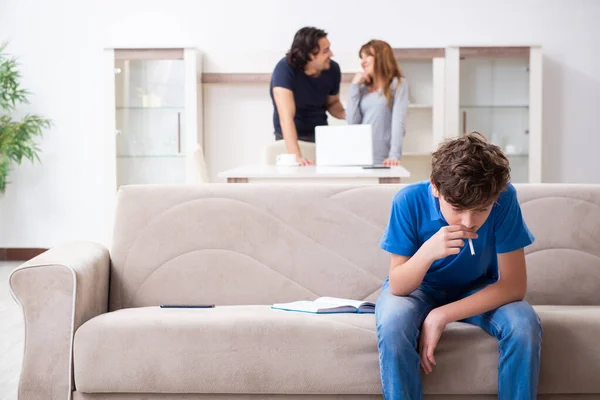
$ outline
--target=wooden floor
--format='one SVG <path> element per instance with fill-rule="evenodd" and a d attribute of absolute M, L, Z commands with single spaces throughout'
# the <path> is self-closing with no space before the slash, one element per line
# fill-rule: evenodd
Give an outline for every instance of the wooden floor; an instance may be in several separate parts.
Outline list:
<path fill-rule="evenodd" d="M 0 400 L 13 400 L 17 399 L 17 388 L 23 353 L 23 341 L 24 337 L 23 328 L 23 321 L 21 311 L 18 305 L 12 298 L 9 291 L 8 282 L 9 275 L 21 262 L 10 262 L 0 261 Z"/>

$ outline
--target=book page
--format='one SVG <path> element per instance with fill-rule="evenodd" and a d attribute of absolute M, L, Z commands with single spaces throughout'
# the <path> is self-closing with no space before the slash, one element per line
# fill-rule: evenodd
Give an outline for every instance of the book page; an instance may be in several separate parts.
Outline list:
<path fill-rule="evenodd" d="M 336 304 L 320 302 L 304 301 L 296 301 L 296 302 L 273 304 L 273 308 L 286 310 L 291 311 L 299 311 L 315 313 L 342 312 L 356 312 L 355 308 L 347 305 L 341 304 Z"/>
<path fill-rule="evenodd" d="M 292 311 L 298 311 L 317 312 L 319 308 L 318 308 L 317 304 L 311 301 L 297 301 L 295 302 L 275 304 L 272 306 L 280 309 L 284 309 Z"/>
<path fill-rule="evenodd" d="M 316 298 L 315 303 L 324 304 L 330 304 L 340 306 L 351 306 L 358 309 L 361 305 L 368 304 L 372 304 L 372 303 L 356 300 L 347 299 L 331 297 L 321 297 L 317 299 Z"/>

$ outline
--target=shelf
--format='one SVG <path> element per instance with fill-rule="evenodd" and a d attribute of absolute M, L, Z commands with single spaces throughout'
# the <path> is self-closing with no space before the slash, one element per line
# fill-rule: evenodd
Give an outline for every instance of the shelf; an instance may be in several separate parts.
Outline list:
<path fill-rule="evenodd" d="M 124 159 L 141 159 L 162 158 L 184 158 L 185 154 L 166 154 L 162 155 L 117 155 L 117 158 Z"/>
<path fill-rule="evenodd" d="M 144 107 L 140 106 L 138 107 L 116 107 L 117 110 L 183 110 L 186 108 L 182 106 L 181 107 L 173 106 L 152 107 Z"/>
<path fill-rule="evenodd" d="M 509 46 L 507 47 L 460 47 L 460 57 L 464 58 L 475 57 L 529 57 L 530 47 Z M 201 83 L 208 83 L 219 84 L 226 83 L 270 83 L 271 73 L 219 73 L 209 72 L 201 74 Z M 436 57 L 445 58 L 445 48 L 393 48 L 395 58 L 401 62 L 413 60 L 431 60 Z M 342 83 L 350 83 L 355 73 L 342 73 Z"/>
<path fill-rule="evenodd" d="M 433 105 L 429 104 L 408 104 L 408 108 L 419 109 L 432 109 L 433 107 Z"/>
<path fill-rule="evenodd" d="M 463 108 L 468 108 L 475 109 L 479 108 L 502 109 L 527 109 L 530 107 L 527 105 L 461 105 L 458 107 Z"/>
<path fill-rule="evenodd" d="M 445 57 L 445 48 L 394 48 L 393 50 L 395 58 L 399 61 L 414 60 L 430 60 L 437 57 Z"/>
<path fill-rule="evenodd" d="M 202 73 L 200 77 L 202 83 L 211 84 L 247 84 L 270 83 L 271 73 L 219 73 L 209 72 L 207 73 Z M 394 54 L 399 62 L 410 60 L 430 60 L 436 57 L 445 57 L 445 48 L 393 48 Z M 347 72 L 342 74 L 341 83 L 350 83 L 357 72 Z"/>
<path fill-rule="evenodd" d="M 495 57 L 504 58 L 509 57 L 524 58 L 528 58 L 530 54 L 530 47 L 520 46 L 487 47 L 470 47 L 466 46 L 464 47 L 460 47 L 459 52 L 461 58 L 478 57 Z"/>
<path fill-rule="evenodd" d="M 184 60 L 184 48 L 143 48 L 141 49 L 131 48 L 129 49 L 115 49 L 114 53 L 115 55 L 115 60 L 156 60 Z"/>
<path fill-rule="evenodd" d="M 415 152 L 404 152 L 402 153 L 402 157 L 431 157 L 433 152 L 434 151 L 426 152 L 421 151 L 417 151 Z M 522 158 L 530 156 L 528 155 L 530 154 L 522 152 L 516 153 L 508 153 L 504 152 L 505 156 L 507 157 Z"/>
<path fill-rule="evenodd" d="M 256 83 L 270 83 L 271 73 L 202 73 L 201 78 L 201 82 L 206 84 L 215 83 L 213 84 L 232 83 L 245 83 L 249 84 Z"/>
<path fill-rule="evenodd" d="M 404 152 L 402 153 L 402 157 L 431 157 L 433 152 L 422 152 L 416 151 L 418 152 Z M 529 156 L 529 154 L 527 153 L 514 153 L 510 154 L 508 153 L 504 153 L 507 158 L 524 158 Z"/>
<path fill-rule="evenodd" d="M 271 73 L 203 73 L 201 79 L 202 83 L 209 84 L 269 84 L 271 79 Z M 350 73 L 342 73 L 341 83 L 351 83 L 352 80 L 356 73 L 355 71 Z"/>

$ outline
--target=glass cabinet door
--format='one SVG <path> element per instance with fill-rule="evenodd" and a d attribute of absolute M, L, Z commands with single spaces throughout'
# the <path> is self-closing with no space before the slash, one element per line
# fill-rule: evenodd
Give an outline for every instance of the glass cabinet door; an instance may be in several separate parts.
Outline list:
<path fill-rule="evenodd" d="M 185 158 L 187 145 L 185 135 L 185 68 L 182 50 L 115 50 L 115 81 L 117 180 L 117 186 L 128 184 L 167 183 L 183 183 L 185 179 Z"/>
<path fill-rule="evenodd" d="M 512 182 L 528 182 L 529 148 L 529 57 L 495 57 L 477 56 L 475 57 L 461 57 L 460 66 L 460 98 L 459 133 L 477 131 L 483 134 L 493 143 L 501 147 L 511 164 Z"/>

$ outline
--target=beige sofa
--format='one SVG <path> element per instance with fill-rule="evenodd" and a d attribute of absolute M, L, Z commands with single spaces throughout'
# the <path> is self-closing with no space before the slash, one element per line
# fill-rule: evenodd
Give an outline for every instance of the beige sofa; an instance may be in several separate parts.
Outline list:
<path fill-rule="evenodd" d="M 152 399 L 372 399 L 381 398 L 374 315 L 312 315 L 270 309 L 271 303 L 315 298 L 320 295 L 375 300 L 387 272 L 389 256 L 377 246 L 388 218 L 391 200 L 400 186 L 382 185 L 360 187 L 225 185 L 197 186 L 130 186 L 119 191 L 112 250 L 93 243 L 73 243 L 56 247 L 21 266 L 10 278 L 10 286 L 23 309 L 26 329 L 26 347 L 19 389 L 20 399 L 67 399 L 71 391 L 75 400 Z M 540 386 L 540 399 L 600 399 L 600 186 L 570 185 L 517 186 L 525 217 L 537 240 L 527 251 L 529 279 L 528 299 L 541 317 L 544 329 Z M 424 380 L 425 399 L 494 399 L 497 386 L 497 348 L 495 340 L 476 327 L 452 322 L 443 335 L 436 354 L 437 366 Z M 160 309 L 162 303 L 217 303 L 217 308 L 202 310 Z"/>

